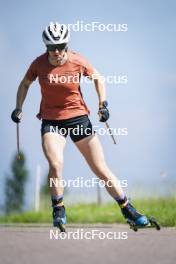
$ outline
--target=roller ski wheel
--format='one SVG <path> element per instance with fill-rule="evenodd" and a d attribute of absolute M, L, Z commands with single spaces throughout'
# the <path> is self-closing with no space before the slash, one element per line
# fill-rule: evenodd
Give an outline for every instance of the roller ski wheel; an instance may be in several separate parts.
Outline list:
<path fill-rule="evenodd" d="M 59 228 L 59 229 L 61 233 L 65 233 L 66 232 L 66 228 L 64 224 L 63 226 L 63 224 L 58 222 L 58 223 L 53 226 L 58 228 Z"/>
<path fill-rule="evenodd" d="M 138 228 L 134 221 L 130 220 L 127 220 L 128 225 L 129 223 L 130 229 L 131 229 L 135 231 L 136 233 L 138 230 Z"/>
<path fill-rule="evenodd" d="M 157 231 L 158 229 L 158 232 L 161 228 L 157 221 L 154 217 L 150 217 L 149 220 L 151 227 L 155 227 Z"/>

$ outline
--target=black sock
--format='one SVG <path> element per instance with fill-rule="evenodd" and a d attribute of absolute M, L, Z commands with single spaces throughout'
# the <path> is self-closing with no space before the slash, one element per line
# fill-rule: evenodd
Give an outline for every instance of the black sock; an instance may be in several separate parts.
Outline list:
<path fill-rule="evenodd" d="M 58 207 L 59 204 L 63 202 L 63 195 L 59 195 L 61 196 L 51 196 L 52 204 L 52 206 L 53 208 Z"/>
<path fill-rule="evenodd" d="M 114 198 L 120 207 L 128 201 L 127 197 L 125 195 L 123 198 L 121 197 Z"/>

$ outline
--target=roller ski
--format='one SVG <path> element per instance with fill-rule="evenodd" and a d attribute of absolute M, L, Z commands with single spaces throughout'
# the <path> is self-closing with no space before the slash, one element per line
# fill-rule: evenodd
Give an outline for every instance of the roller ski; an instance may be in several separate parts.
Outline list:
<path fill-rule="evenodd" d="M 53 226 L 59 228 L 61 232 L 66 232 L 66 227 L 65 229 L 66 221 L 66 216 L 65 207 L 63 206 L 57 206 L 59 207 L 54 207 L 53 210 Z"/>
<path fill-rule="evenodd" d="M 136 224 L 136 222 L 132 220 L 128 219 L 127 222 L 129 224 L 130 228 L 136 232 L 139 230 L 137 229 L 146 228 L 157 228 L 155 229 L 159 231 L 161 229 L 160 226 L 154 217 L 149 217 L 151 218 L 147 218 L 148 222 L 148 224 L 146 225 L 142 225 Z"/>
<path fill-rule="evenodd" d="M 127 220 L 128 225 L 129 223 L 130 228 L 136 232 L 139 230 L 137 229 L 146 228 L 156 228 L 156 230 L 160 230 L 160 225 L 159 225 L 154 217 L 151 217 L 149 218 L 144 215 L 141 214 L 128 202 L 123 205 L 121 205 L 121 210 L 123 215 Z"/>

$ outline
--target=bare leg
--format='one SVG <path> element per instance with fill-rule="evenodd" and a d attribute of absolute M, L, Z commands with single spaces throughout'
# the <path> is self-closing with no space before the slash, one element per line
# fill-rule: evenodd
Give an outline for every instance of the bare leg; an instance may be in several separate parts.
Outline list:
<path fill-rule="evenodd" d="M 103 150 L 97 135 L 93 135 L 83 139 L 75 143 L 77 147 L 83 155 L 92 170 L 99 178 L 100 179 L 105 181 L 105 183 L 108 183 L 109 187 L 107 185 L 106 188 L 107 190 L 112 197 L 117 198 L 124 196 L 124 193 L 122 189 L 118 180 L 117 179 L 108 167 L 105 161 L 104 156 Z"/>
<path fill-rule="evenodd" d="M 62 179 L 63 157 L 63 153 L 66 142 L 66 141 L 65 137 L 60 135 L 56 133 L 45 133 L 42 138 L 42 145 L 44 153 L 48 161 L 49 165 L 49 171 L 48 178 L 51 196 L 53 211 L 53 226 L 59 228 L 61 232 L 65 232 L 66 217 L 65 212 L 65 208 L 63 204 L 63 192 Z M 50 185 L 50 180 L 55 180 L 56 185 L 54 184 Z"/>
<path fill-rule="evenodd" d="M 125 218 L 134 222 L 135 222 L 136 226 L 145 227 L 149 222 L 146 216 L 138 212 L 137 211 L 128 201 L 117 179 L 107 166 L 105 161 L 103 151 L 97 135 L 93 135 L 95 136 L 90 136 L 77 142 L 76 145 L 83 155 L 88 163 L 92 170 L 98 177 L 106 182 L 111 181 L 112 184 L 111 187 L 106 186 L 106 188 L 109 193 L 118 203 L 121 209 L 122 213 Z"/>
<path fill-rule="evenodd" d="M 56 187 L 53 183 L 50 189 L 51 196 L 59 196 L 63 195 L 63 188 L 61 183 L 62 179 L 63 158 L 63 153 L 66 141 L 65 137 L 62 136 L 56 133 L 45 133 L 42 138 L 42 145 L 44 153 L 48 161 L 49 165 L 49 172 L 48 177 L 49 185 L 50 187 L 50 179 L 54 179 L 57 184 L 57 186 Z"/>

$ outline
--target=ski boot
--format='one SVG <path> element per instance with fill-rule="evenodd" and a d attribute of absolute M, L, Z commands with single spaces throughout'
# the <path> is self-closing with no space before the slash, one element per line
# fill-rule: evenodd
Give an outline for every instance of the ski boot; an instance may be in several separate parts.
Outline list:
<path fill-rule="evenodd" d="M 66 224 L 66 214 L 64 205 L 62 206 L 54 207 L 53 210 L 53 225 L 54 227 L 58 227 L 59 228 L 61 232 L 66 232 L 65 226 Z"/>
<path fill-rule="evenodd" d="M 131 204 L 132 203 L 127 202 L 125 205 L 121 205 L 121 210 L 123 215 L 127 220 L 127 222 L 134 231 L 137 231 L 137 227 L 145 227 L 149 222 L 146 216 L 143 215 L 138 212 L 137 211 Z"/>
<path fill-rule="evenodd" d="M 160 226 L 159 225 L 154 217 L 147 218 L 146 216 L 139 213 L 132 205 L 132 204 L 127 201 L 124 205 L 122 203 L 121 207 L 120 205 L 123 216 L 127 219 L 127 223 L 129 224 L 130 228 L 134 230 L 134 231 L 138 231 L 138 228 L 154 227 L 158 230 L 160 230 Z"/>

